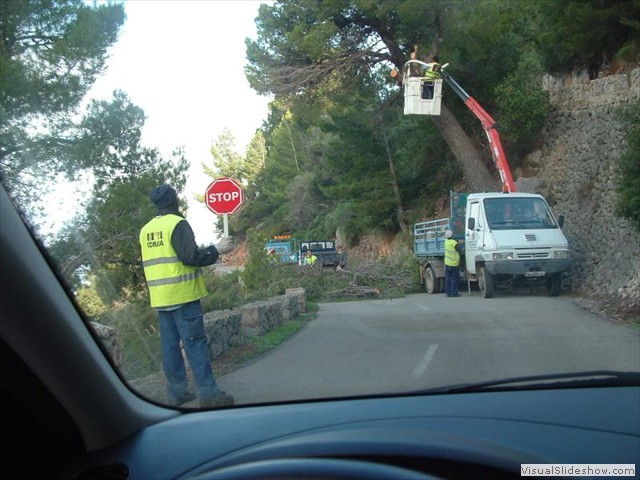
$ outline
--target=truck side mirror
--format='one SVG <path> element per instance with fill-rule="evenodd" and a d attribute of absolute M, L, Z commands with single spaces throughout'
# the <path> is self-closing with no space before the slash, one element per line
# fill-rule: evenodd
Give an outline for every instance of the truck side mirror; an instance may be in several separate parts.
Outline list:
<path fill-rule="evenodd" d="M 475 218 L 469 218 L 467 228 L 470 230 L 474 230 L 475 228 Z"/>
<path fill-rule="evenodd" d="M 564 215 L 559 215 L 557 221 L 558 219 L 558 224 L 560 228 L 562 228 L 564 223 Z"/>

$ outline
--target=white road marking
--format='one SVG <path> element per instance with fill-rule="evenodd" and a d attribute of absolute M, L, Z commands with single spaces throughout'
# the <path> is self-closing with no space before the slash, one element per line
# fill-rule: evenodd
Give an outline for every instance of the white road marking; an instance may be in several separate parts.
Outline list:
<path fill-rule="evenodd" d="M 419 363 L 414 368 L 411 376 L 416 379 L 421 377 L 423 375 L 434 356 L 438 347 L 438 344 L 432 344 L 428 347 L 427 351 Z"/>
<path fill-rule="evenodd" d="M 414 305 L 421 309 L 426 311 L 430 311 L 431 309 L 432 308 L 416 303 L 414 303 Z"/>

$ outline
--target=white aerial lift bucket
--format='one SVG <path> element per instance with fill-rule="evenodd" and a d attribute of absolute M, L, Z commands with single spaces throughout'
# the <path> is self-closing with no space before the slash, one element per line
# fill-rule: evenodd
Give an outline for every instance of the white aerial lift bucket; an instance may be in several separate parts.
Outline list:
<path fill-rule="evenodd" d="M 443 79 L 428 80 L 422 77 L 405 77 L 403 82 L 404 90 L 404 114 L 433 115 L 440 115 L 441 111 L 442 89 Z"/>

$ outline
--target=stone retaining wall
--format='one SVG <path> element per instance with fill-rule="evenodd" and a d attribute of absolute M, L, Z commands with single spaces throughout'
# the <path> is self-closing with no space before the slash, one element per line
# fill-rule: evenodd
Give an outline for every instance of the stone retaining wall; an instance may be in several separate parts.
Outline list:
<path fill-rule="evenodd" d="M 118 333 L 116 329 L 96 322 L 91 322 L 91 325 L 100 340 L 102 345 L 106 348 L 109 353 L 112 360 L 117 366 L 121 366 L 122 360 L 118 339 Z"/>
<path fill-rule="evenodd" d="M 618 162 L 625 148 L 624 139 L 628 129 L 620 120 L 618 111 L 622 108 L 640 102 L 640 67 L 627 74 L 618 74 L 592 80 L 582 78 L 564 79 L 545 77 L 544 85 L 549 94 L 551 110 L 544 129 L 542 148 L 528 156 L 526 164 L 534 167 L 528 171 L 529 178 L 520 178 L 517 182 L 520 190 L 541 193 L 547 198 L 556 215 L 564 215 L 565 219 L 563 230 L 569 241 L 573 256 L 572 285 L 575 290 L 588 296 L 615 298 L 623 309 L 640 309 L 640 236 L 627 220 L 616 217 Z"/>
<path fill-rule="evenodd" d="M 234 346 L 242 345 L 248 338 L 265 334 L 306 311 L 306 291 L 302 288 L 286 289 L 285 295 L 274 297 L 268 300 L 251 303 L 231 310 L 209 312 L 204 315 L 205 330 L 209 339 L 209 346 L 211 358 L 216 358 Z"/>
<path fill-rule="evenodd" d="M 204 325 L 209 341 L 209 351 L 213 360 L 231 348 L 243 344 L 248 338 L 267 333 L 306 311 L 306 293 L 303 288 L 288 288 L 284 295 L 266 300 L 247 304 L 232 310 L 209 312 L 204 315 Z"/>
<path fill-rule="evenodd" d="M 232 310 L 216 311 L 206 313 L 203 317 L 205 329 L 209 343 L 210 358 L 214 359 L 230 349 L 243 344 L 252 336 L 263 335 L 286 322 L 295 318 L 299 315 L 306 312 L 306 291 L 302 288 L 286 289 L 285 294 L 268 300 L 245 305 Z M 109 352 L 117 366 L 121 366 L 121 358 L 117 330 L 92 321 L 93 327 L 103 344 Z"/>

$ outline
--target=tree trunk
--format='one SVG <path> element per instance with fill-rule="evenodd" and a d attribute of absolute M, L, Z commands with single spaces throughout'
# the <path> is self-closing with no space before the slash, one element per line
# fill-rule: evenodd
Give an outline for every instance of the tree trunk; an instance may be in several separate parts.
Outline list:
<path fill-rule="evenodd" d="M 398 221 L 400 228 L 403 233 L 407 233 L 407 227 L 401 198 L 400 189 L 398 184 L 394 161 L 389 144 L 387 135 L 382 127 L 381 131 L 386 150 L 393 190 L 396 201 L 396 205 L 398 217 Z"/>
<path fill-rule="evenodd" d="M 458 161 L 463 166 L 464 178 L 470 191 L 479 192 L 490 190 L 499 190 L 500 186 L 498 181 L 490 175 L 486 165 L 474 144 L 453 115 L 444 105 L 441 105 L 441 115 L 432 117 L 435 124 L 449 147 Z"/>

